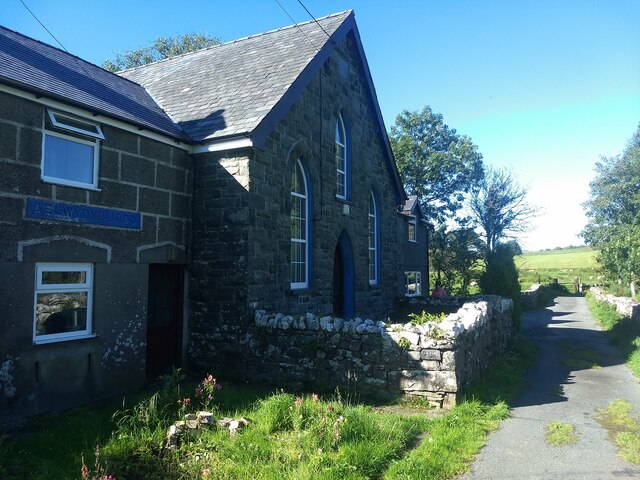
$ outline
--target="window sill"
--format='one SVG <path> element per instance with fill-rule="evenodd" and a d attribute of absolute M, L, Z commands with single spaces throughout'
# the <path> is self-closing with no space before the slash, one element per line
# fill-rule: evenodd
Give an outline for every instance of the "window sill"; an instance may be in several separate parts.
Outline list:
<path fill-rule="evenodd" d="M 335 198 L 336 200 L 337 201 L 344 204 L 353 205 L 353 204 L 352 200 L 344 197 L 342 197 L 336 194 Z"/>
<path fill-rule="evenodd" d="M 33 339 L 33 345 L 40 345 L 65 342 L 79 340 L 96 338 L 98 336 L 94 333 L 90 334 L 83 333 L 78 335 L 67 335 L 53 338 L 48 336 L 41 338 L 37 338 Z"/>
<path fill-rule="evenodd" d="M 312 288 L 306 287 L 303 288 L 299 288 L 289 289 L 289 294 L 293 296 L 294 295 L 307 295 L 315 292 L 316 291 Z"/>
<path fill-rule="evenodd" d="M 49 178 L 41 177 L 41 182 L 49 184 L 54 185 L 74 188 L 91 191 L 99 192 L 103 191 L 100 188 L 92 186 L 86 185 L 80 185 L 71 183 L 67 183 Z"/>

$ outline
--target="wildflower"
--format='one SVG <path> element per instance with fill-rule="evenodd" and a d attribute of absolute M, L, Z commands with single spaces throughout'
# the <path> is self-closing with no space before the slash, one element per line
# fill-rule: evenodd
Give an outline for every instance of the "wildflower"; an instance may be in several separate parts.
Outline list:
<path fill-rule="evenodd" d="M 182 399 L 178 399 L 177 402 L 177 404 L 181 406 L 182 404 Z"/>
<path fill-rule="evenodd" d="M 202 388 L 199 386 L 198 385 L 195 389 L 194 395 L 197 399 L 198 398 L 202 395 Z"/>
<path fill-rule="evenodd" d="M 117 480 L 116 477 L 115 477 L 111 475 L 104 475 L 99 479 L 102 480 Z"/>
<path fill-rule="evenodd" d="M 84 462 L 84 458 L 82 454 L 82 467 L 81 471 L 82 479 L 84 480 L 88 480 L 89 478 L 89 470 L 87 466 Z"/>
<path fill-rule="evenodd" d="M 330 403 L 327 407 L 327 409 L 330 413 L 331 412 L 335 409 L 334 408 Z"/>
<path fill-rule="evenodd" d="M 319 401 L 319 395 L 316 393 L 314 393 L 312 397 L 313 398 L 313 402 L 316 403 Z"/>
<path fill-rule="evenodd" d="M 184 398 L 183 402 L 185 407 L 188 407 L 189 406 L 191 402 L 190 398 L 186 397 L 188 398 Z"/>
<path fill-rule="evenodd" d="M 301 406 L 303 403 L 303 399 L 301 397 L 297 397 L 295 400 L 295 405 L 297 406 Z"/>
<path fill-rule="evenodd" d="M 204 478 L 208 478 L 210 474 L 210 469 L 208 468 L 204 468 L 202 471 L 202 475 Z"/>
<path fill-rule="evenodd" d="M 207 399 L 209 402 L 213 400 L 213 397 L 210 393 L 207 397 Z"/>

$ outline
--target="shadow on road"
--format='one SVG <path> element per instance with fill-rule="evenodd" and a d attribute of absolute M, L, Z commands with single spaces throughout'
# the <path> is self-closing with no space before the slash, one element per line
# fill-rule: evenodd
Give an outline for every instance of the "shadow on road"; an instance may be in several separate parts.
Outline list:
<path fill-rule="evenodd" d="M 565 394 L 565 387 L 574 383 L 576 371 L 596 371 L 612 366 L 624 363 L 624 359 L 617 350 L 608 343 L 607 333 L 599 329 L 581 296 L 559 296 L 554 299 L 552 305 L 542 309 L 523 313 L 522 318 L 522 334 L 538 346 L 539 354 L 535 364 L 525 376 L 525 389 L 515 400 L 512 406 L 516 407 L 548 404 L 567 401 Z"/>

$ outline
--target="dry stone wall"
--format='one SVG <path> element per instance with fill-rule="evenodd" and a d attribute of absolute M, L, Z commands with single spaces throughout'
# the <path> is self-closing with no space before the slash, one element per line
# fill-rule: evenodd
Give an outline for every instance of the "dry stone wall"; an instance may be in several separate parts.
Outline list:
<path fill-rule="evenodd" d="M 492 355 L 504 349 L 512 335 L 512 301 L 497 296 L 482 296 L 466 302 L 460 309 L 438 322 L 427 322 L 423 325 L 407 324 L 392 324 L 361 318 L 346 320 L 329 316 L 272 314 L 261 310 L 255 311 L 254 324 L 249 327 L 240 342 L 240 349 L 245 352 L 247 372 L 252 380 L 303 389 L 329 389 L 338 387 L 344 392 L 389 397 L 405 393 L 425 397 L 433 406 L 442 407 L 454 405 L 466 387 L 486 370 Z"/>
<path fill-rule="evenodd" d="M 640 321 L 640 303 L 635 300 L 635 299 L 627 297 L 618 297 L 611 294 L 608 294 L 600 288 L 591 286 L 590 291 L 598 301 L 603 301 L 615 306 L 616 307 L 616 311 L 622 315 L 629 317 L 633 320 Z"/>

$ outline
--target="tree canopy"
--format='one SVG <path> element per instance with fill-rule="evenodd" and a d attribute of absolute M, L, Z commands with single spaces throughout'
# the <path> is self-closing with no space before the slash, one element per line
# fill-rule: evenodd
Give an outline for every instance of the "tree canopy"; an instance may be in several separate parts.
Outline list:
<path fill-rule="evenodd" d="M 529 223 L 538 213 L 538 208 L 528 202 L 526 188 L 519 185 L 509 170 L 489 168 L 481 181 L 477 194 L 470 197 L 469 204 L 472 220 L 481 229 L 481 235 L 485 240 L 488 253 L 495 251 L 500 241 L 514 239 L 515 234 L 525 231 L 529 228 Z M 511 245 L 510 249 L 514 250 L 515 246 Z"/>
<path fill-rule="evenodd" d="M 133 50 L 124 52 L 116 53 L 114 58 L 106 60 L 103 64 L 103 68 L 113 72 L 135 67 L 158 61 L 167 58 L 194 51 L 221 43 L 221 39 L 204 34 L 194 33 L 179 35 L 175 37 L 159 37 L 153 41 L 151 45 Z"/>
<path fill-rule="evenodd" d="M 422 206 L 429 218 L 441 223 L 448 219 L 454 218 L 463 205 L 464 195 L 473 189 L 483 176 L 484 169 L 481 154 L 468 136 L 460 135 L 444 123 L 442 115 L 434 112 L 427 106 L 422 111 L 410 112 L 406 110 L 399 114 L 390 130 L 390 141 L 400 175 L 409 194 L 418 196 Z"/>
<path fill-rule="evenodd" d="M 598 260 L 606 272 L 614 279 L 623 279 L 630 282 L 636 282 L 640 274 L 640 124 L 621 155 L 607 158 L 603 157 L 595 166 L 596 173 L 594 179 L 590 184 L 590 198 L 585 204 L 588 222 L 582 233 L 585 242 L 598 250 Z"/>
<path fill-rule="evenodd" d="M 468 295 L 469 287 L 474 276 L 478 273 L 475 268 L 478 260 L 482 257 L 483 245 L 477 234 L 472 228 L 462 227 L 450 230 L 444 225 L 440 225 L 434 232 L 430 234 L 429 249 L 431 268 L 437 280 L 443 282 L 447 291 L 460 295 Z"/>

